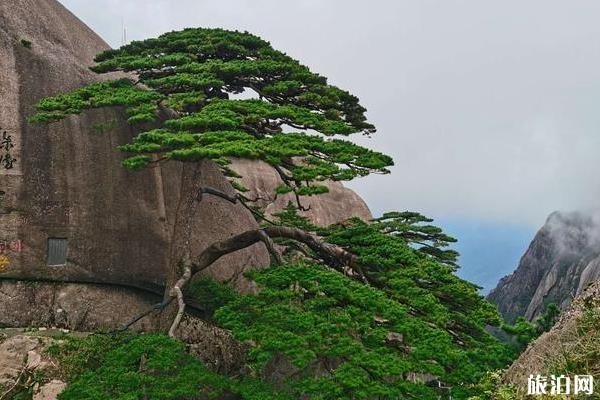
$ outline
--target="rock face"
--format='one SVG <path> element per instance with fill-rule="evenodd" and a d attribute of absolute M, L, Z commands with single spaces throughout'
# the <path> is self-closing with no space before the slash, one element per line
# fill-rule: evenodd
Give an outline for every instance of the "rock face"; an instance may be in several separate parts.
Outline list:
<path fill-rule="evenodd" d="M 326 226 L 346 220 L 353 217 L 357 217 L 367 221 L 373 217 L 366 203 L 352 190 L 344 187 L 340 182 L 327 181 L 322 183 L 329 188 L 329 192 L 318 196 L 301 196 L 301 203 L 304 208 L 308 208 L 308 211 L 301 211 L 300 214 L 308 218 L 315 224 L 321 226 Z M 231 167 L 242 176 L 240 183 L 249 190 L 245 195 L 252 199 L 257 199 L 257 203 L 265 212 L 268 217 L 286 208 L 288 202 L 296 202 L 294 194 L 276 195 L 276 188 L 283 184 L 283 180 L 271 166 L 264 162 L 240 159 L 232 160 Z"/>
<path fill-rule="evenodd" d="M 34 373 L 52 373 L 54 365 L 45 353 L 50 344 L 57 342 L 49 337 L 40 336 L 36 337 L 17 334 L 10 337 L 0 337 L 0 388 L 4 388 L 2 392 L 11 398 L 20 387 L 32 387 L 33 400 L 56 400 L 58 395 L 65 389 L 66 383 L 55 379 L 39 384 L 31 378 Z"/>
<path fill-rule="evenodd" d="M 232 193 L 232 188 L 213 163 L 206 162 L 195 165 L 172 164 L 141 172 L 129 172 L 121 166 L 122 156 L 114 147 L 130 140 L 134 132 L 124 121 L 121 110 L 115 109 L 91 111 L 48 126 L 33 126 L 26 121 L 34 113 L 34 104 L 40 99 L 93 82 L 97 77 L 87 69 L 94 55 L 108 47 L 103 41 L 55 0 L 3 0 L 0 4 L 0 113 L 0 192 L 0 279 L 82 282 L 124 285 L 160 294 L 163 289 L 167 267 L 179 261 L 186 249 L 191 249 L 193 255 L 215 242 L 257 226 L 251 214 L 241 206 L 210 198 L 199 203 L 193 200 L 199 186 L 211 186 Z M 262 243 L 219 260 L 206 272 L 222 280 L 230 281 L 240 289 L 247 289 L 249 284 L 241 274 L 244 270 L 269 264 L 268 254 Z"/>
<path fill-rule="evenodd" d="M 194 256 L 213 243 L 258 226 L 253 216 L 243 207 L 207 195 L 200 203 L 195 200 L 198 187 L 209 186 L 233 194 L 233 189 L 214 163 L 207 161 L 196 164 L 171 163 L 141 172 L 129 172 L 121 166 L 122 156 L 114 147 L 129 141 L 135 132 L 125 121 L 122 109 L 93 110 L 47 126 L 33 126 L 27 122 L 38 100 L 97 81 L 99 77 L 88 70 L 96 54 L 108 48 L 105 42 L 55 0 L 2 0 L 0 6 L 0 201 L 0 297 L 8 297 L 12 306 L 0 305 L 0 326 L 22 326 L 41 325 L 64 317 L 58 310 L 68 310 L 65 327 L 82 329 L 108 325 L 114 327 L 162 293 L 169 268 L 178 262 L 189 251 Z M 330 183 L 331 192 L 319 198 L 305 199 L 311 210 L 306 214 L 316 223 L 325 225 L 356 216 L 369 220 L 371 215 L 366 205 L 356 194 L 337 183 Z M 221 258 L 205 272 L 218 280 L 231 283 L 240 291 L 250 291 L 254 287 L 243 275 L 246 270 L 269 265 L 268 253 L 262 243 Z M 268 214 L 277 211 L 287 204 L 288 199 L 269 197 L 279 184 L 278 178 L 267 164 L 240 162 L 246 185 L 266 199 L 264 206 Z M 48 284 L 28 285 L 23 281 L 66 282 L 74 286 Z M 81 317 L 95 300 L 98 305 L 93 310 L 97 318 Z M 123 312 L 116 312 L 120 300 L 127 304 Z M 27 311 L 34 303 L 44 311 Z M 112 312 L 113 321 L 106 320 Z"/>
<path fill-rule="evenodd" d="M 141 290 L 115 286 L 90 284 L 35 282 L 18 282 L 5 280 L 0 282 L 0 328 L 7 327 L 53 327 L 84 331 L 108 331 L 120 328 L 136 316 L 141 314 L 160 301 L 160 297 Z M 131 328 L 135 330 L 150 330 L 148 319 L 143 319 Z"/>
<path fill-rule="evenodd" d="M 555 212 L 549 216 L 545 224 L 536 235 L 514 273 L 501 279 L 498 285 L 488 296 L 488 300 L 497 305 L 501 314 L 511 323 L 519 316 L 523 316 L 532 321 L 543 313 L 548 303 L 555 303 L 564 310 L 575 296 L 582 293 L 589 284 L 600 277 L 600 222 L 596 216 L 579 213 L 563 213 Z"/>
<path fill-rule="evenodd" d="M 61 393 L 66 389 L 66 383 L 59 380 L 53 380 L 41 386 L 40 386 L 34 391 L 33 400 L 56 400 Z"/>

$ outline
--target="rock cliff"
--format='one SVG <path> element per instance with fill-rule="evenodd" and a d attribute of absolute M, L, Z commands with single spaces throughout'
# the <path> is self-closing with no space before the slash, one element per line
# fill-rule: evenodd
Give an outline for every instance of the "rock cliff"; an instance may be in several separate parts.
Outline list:
<path fill-rule="evenodd" d="M 48 126 L 33 126 L 26 121 L 34 112 L 33 106 L 39 99 L 80 86 L 98 78 L 88 69 L 94 55 L 108 46 L 55 0 L 8 0 L 0 3 L 0 92 L 5 100 L 0 115 L 0 125 L 12 141 L 11 148 L 3 150 L 17 161 L 13 165 L 0 167 L 0 186 L 4 193 L 0 215 L 0 239 L 8 244 L 4 256 L 9 260 L 0 277 L 20 279 L 36 279 L 101 283 L 132 286 L 155 292 L 162 291 L 167 265 L 180 258 L 181 242 L 186 241 L 195 253 L 216 241 L 256 226 L 254 219 L 243 207 L 212 199 L 199 205 L 189 201 L 200 186 L 213 186 L 222 190 L 233 190 L 212 162 L 186 166 L 174 164 L 139 173 L 127 172 L 120 164 L 122 157 L 115 149 L 116 145 L 126 142 L 134 133 L 124 122 L 120 110 L 97 110 Z M 268 264 L 265 248 L 256 246 L 225 258 L 211 270 L 215 276 L 244 286 L 242 272 L 246 268 Z M 62 246 L 67 260 L 53 262 L 51 255 L 51 245 L 54 240 Z M 180 221 L 193 213 L 194 217 L 184 238 L 180 231 L 183 225 Z"/>
<path fill-rule="evenodd" d="M 232 188 L 213 163 L 206 162 L 195 165 L 172 164 L 139 173 L 127 171 L 121 165 L 122 156 L 114 147 L 128 141 L 135 132 L 127 125 L 120 109 L 95 110 L 48 126 L 34 126 L 27 121 L 34 111 L 34 104 L 42 98 L 75 88 L 98 79 L 88 68 L 93 62 L 94 55 L 108 47 L 100 38 L 55 0 L 5 0 L 0 3 L 0 130 L 0 277 L 4 291 L 18 297 L 28 296 L 25 291 L 15 292 L 20 286 L 9 287 L 16 280 L 29 280 L 103 284 L 92 289 L 100 296 L 112 296 L 111 285 L 131 287 L 158 294 L 164 285 L 167 267 L 181 258 L 184 247 L 190 247 L 193 255 L 214 242 L 257 226 L 251 214 L 240 205 L 234 205 L 213 198 L 200 203 L 193 201 L 199 186 L 211 186 L 232 193 Z M 243 291 L 250 286 L 242 273 L 249 268 L 267 265 L 269 260 L 266 250 L 262 244 L 228 256 L 213 266 L 208 272 L 218 279 L 231 282 Z M 0 317 L 0 325 L 19 323 L 4 313 Z"/>
<path fill-rule="evenodd" d="M 54 296 L 66 293 L 71 297 L 81 292 L 80 287 L 58 287 L 52 283 L 88 284 L 86 290 L 90 298 L 104 298 L 105 311 L 94 309 L 98 316 L 112 310 L 112 326 L 124 322 L 162 292 L 168 266 L 178 262 L 189 247 L 195 255 L 213 243 L 257 226 L 252 214 L 242 206 L 208 196 L 200 203 L 194 200 L 199 187 L 208 186 L 233 194 L 233 188 L 211 161 L 192 164 L 171 163 L 142 172 L 127 171 L 121 166 L 122 156 L 114 147 L 129 141 L 136 132 L 126 123 L 122 109 L 95 110 L 46 126 L 34 126 L 28 122 L 37 100 L 85 85 L 100 78 L 88 69 L 97 53 L 108 48 L 105 42 L 55 0 L 2 0 L 0 4 L 0 204 L 0 299 L 5 296 L 23 307 L 37 299 L 43 299 L 45 314 L 15 313 L 0 304 L 0 326 L 38 325 L 57 318 L 56 310 L 63 309 Z M 229 282 L 242 291 L 251 290 L 252 284 L 242 275 L 246 270 L 268 265 L 269 257 L 264 245 L 258 244 L 218 260 L 206 273 L 219 280 Z M 357 195 L 333 182 L 331 193 L 322 201 L 311 199 L 311 216 L 316 223 L 327 224 L 355 216 L 370 218 L 369 210 Z M 249 187 L 256 191 L 274 189 L 263 166 L 245 164 L 245 179 L 256 183 Z M 107 324 L 106 320 L 80 320 L 78 311 L 70 307 L 70 316 L 58 325 L 70 327 L 77 322 L 88 328 Z M 47 282 L 36 287 L 21 284 L 22 280 Z M 265 204 L 269 213 L 280 205 Z M 122 309 L 123 296 L 127 297 L 128 307 Z M 131 294 L 123 295 L 123 288 L 131 288 Z M 60 298 L 60 302 L 72 303 L 70 298 Z"/>
<path fill-rule="evenodd" d="M 489 294 L 488 299 L 493 303 L 497 304 L 500 312 L 509 322 L 513 322 L 518 316 L 523 316 L 532 321 L 541 314 L 549 303 L 554 303 L 565 309 L 571 302 L 574 297 L 582 293 L 589 284 L 600 277 L 600 222 L 596 216 L 577 212 L 567 213 L 555 212 L 549 216 L 545 224 L 537 233 L 514 273 L 501 279 L 497 287 Z"/>

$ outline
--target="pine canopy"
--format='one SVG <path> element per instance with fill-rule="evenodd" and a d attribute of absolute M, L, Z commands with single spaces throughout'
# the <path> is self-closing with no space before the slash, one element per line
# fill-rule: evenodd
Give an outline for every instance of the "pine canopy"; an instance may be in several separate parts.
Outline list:
<path fill-rule="evenodd" d="M 217 161 L 229 177 L 237 174 L 226 167 L 229 159 L 235 157 L 263 160 L 275 167 L 286 185 L 284 190 L 306 195 L 322 193 L 327 188 L 314 183 L 328 179 L 347 180 L 373 173 L 386 173 L 393 162 L 389 156 L 356 145 L 344 138 L 359 133 L 369 135 L 375 132 L 375 127 L 366 121 L 365 111 L 357 97 L 328 83 L 326 78 L 315 73 L 287 55 L 272 48 L 269 43 L 252 34 L 215 29 L 186 29 L 128 45 L 99 55 L 92 70 L 98 73 L 124 72 L 136 77 L 110 80 L 92 85 L 40 102 L 34 121 L 43 122 L 58 120 L 91 108 L 118 106 L 126 107 L 130 122 L 140 125 L 142 132 L 130 143 L 119 148 L 130 156 L 125 161 L 125 166 L 132 169 L 140 169 L 157 160 L 195 161 L 205 158 Z"/>

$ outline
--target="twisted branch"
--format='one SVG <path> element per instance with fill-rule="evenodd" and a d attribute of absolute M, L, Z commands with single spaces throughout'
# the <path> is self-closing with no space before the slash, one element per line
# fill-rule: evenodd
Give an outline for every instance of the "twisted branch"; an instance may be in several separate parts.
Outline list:
<path fill-rule="evenodd" d="M 284 238 L 293 240 L 304 245 L 317 254 L 325 264 L 345 274 L 349 272 L 363 281 L 368 282 L 357 256 L 338 246 L 326 243 L 317 236 L 300 229 L 281 226 L 269 226 L 262 229 L 250 230 L 213 244 L 200 253 L 196 260 L 191 260 L 187 257 L 182 261 L 183 274 L 169 292 L 169 298 L 161 304 L 168 304 L 176 298 L 178 303 L 178 310 L 169 330 L 169 336 L 174 337 L 185 311 L 186 304 L 184 299 L 183 290 L 190 280 L 199 273 L 206 269 L 223 256 L 248 247 L 259 242 L 264 243 L 274 262 L 280 265 L 283 261 L 273 242 L 273 238 Z M 234 204 L 242 200 L 240 195 L 231 195 L 210 187 L 203 187 L 198 190 L 198 201 L 201 201 L 204 194 L 214 195 Z M 135 319 L 126 327 L 128 327 L 154 310 L 150 310 L 149 312 Z"/>
<path fill-rule="evenodd" d="M 178 311 L 169 331 L 169 337 L 175 337 L 175 332 L 183 316 L 186 304 L 185 303 L 183 293 L 183 287 L 188 283 L 191 278 L 191 267 L 189 261 L 183 262 L 184 273 L 171 290 L 170 294 L 171 298 L 177 297 L 178 303 Z"/>
<path fill-rule="evenodd" d="M 135 317 L 127 323 L 120 328 L 116 330 L 109 332 L 109 334 L 115 334 L 123 332 L 129 329 L 133 325 L 145 317 L 156 311 L 161 311 L 167 307 L 173 300 L 173 298 L 169 298 L 160 303 L 154 305 L 150 308 L 141 314 Z"/>
<path fill-rule="evenodd" d="M 265 242 L 265 236 L 271 240 L 274 238 L 284 238 L 291 239 L 304 244 L 317 254 L 329 266 L 339 271 L 343 272 L 346 267 L 351 269 L 361 280 L 366 280 L 362 267 L 358 261 L 357 256 L 347 251 L 340 247 L 324 242 L 317 236 L 296 228 L 277 226 L 268 226 L 263 229 L 259 229 L 247 231 L 220 242 L 215 243 L 203 251 L 192 263 L 192 275 L 195 275 L 209 267 L 220 258 L 225 255 L 248 247 L 260 241 Z M 271 246 L 266 244 L 268 249 Z"/>
<path fill-rule="evenodd" d="M 198 191 L 198 195 L 197 200 L 202 201 L 204 194 L 210 194 L 221 198 L 235 205 L 239 199 L 239 195 L 235 194 L 236 195 L 230 195 L 222 191 L 209 187 L 201 187 Z"/>
<path fill-rule="evenodd" d="M 170 291 L 169 294 L 170 299 L 169 302 L 176 298 L 178 302 L 178 311 L 172 324 L 169 330 L 169 336 L 175 337 L 175 333 L 183 317 L 186 305 L 183 293 L 183 289 L 196 274 L 207 268 L 221 257 L 234 251 L 242 249 L 258 242 L 264 243 L 272 258 L 276 264 L 281 264 L 283 261 L 280 254 L 276 250 L 274 242 L 268 234 L 261 230 L 255 230 L 240 234 L 224 241 L 216 243 L 210 246 L 201 253 L 196 262 L 191 262 L 188 257 L 182 262 L 183 274 Z M 197 267 L 202 264 L 204 267 Z"/>

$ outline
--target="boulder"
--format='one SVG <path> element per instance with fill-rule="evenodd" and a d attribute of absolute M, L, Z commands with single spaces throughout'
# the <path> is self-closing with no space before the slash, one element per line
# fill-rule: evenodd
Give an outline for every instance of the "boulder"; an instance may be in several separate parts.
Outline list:
<path fill-rule="evenodd" d="M 65 329 L 85 331 L 107 331 L 120 328 L 135 317 L 142 314 L 152 306 L 160 301 L 160 296 L 137 289 L 115 286 L 92 284 L 5 281 L 0 280 L 0 328 L 35 327 L 55 327 Z M 151 328 L 147 319 L 143 319 L 132 327 L 133 330 L 147 330 Z"/>
<path fill-rule="evenodd" d="M 59 380 L 54 379 L 36 389 L 32 400 L 56 400 L 60 394 L 64 391 L 66 387 L 66 383 Z"/>
<path fill-rule="evenodd" d="M 300 214 L 310 219 L 315 225 L 326 226 L 344 221 L 355 216 L 367 222 L 373 218 L 367 205 L 362 198 L 350 189 L 345 187 L 339 182 L 327 181 L 320 184 L 328 187 L 330 192 L 316 196 L 302 196 L 299 201 L 303 207 L 309 211 L 300 211 Z M 276 189 L 284 183 L 274 168 L 262 161 L 258 161 L 242 159 L 233 159 L 230 167 L 242 176 L 239 181 L 248 191 L 245 195 L 251 199 L 256 200 L 256 204 L 264 211 L 267 216 L 271 216 L 284 209 L 290 201 L 296 204 L 296 200 L 294 194 L 276 195 Z"/>
<path fill-rule="evenodd" d="M 138 132 L 127 123 L 123 110 L 116 108 L 92 110 L 46 126 L 36 126 L 28 122 L 37 101 L 105 78 L 88 70 L 96 54 L 108 48 L 105 42 L 55 0 L 3 0 L 0 4 L 0 98 L 4 99 L 0 112 L 0 291 L 0 296 L 11 300 L 8 306 L 0 304 L 0 326 L 30 326 L 50 324 L 78 329 L 114 327 L 161 295 L 171 272 L 188 251 L 194 256 L 213 243 L 258 226 L 252 214 L 240 204 L 233 204 L 213 196 L 205 196 L 201 202 L 196 201 L 198 188 L 208 186 L 233 194 L 233 188 L 213 162 L 163 164 L 140 172 L 127 171 L 121 164 L 124 157 L 115 148 L 129 141 Z M 370 220 L 369 208 L 355 193 L 336 182 L 329 182 L 330 194 L 302 199 L 303 205 L 311 207 L 305 215 L 318 225 L 327 225 L 355 216 Z M 255 291 L 254 284 L 243 276 L 246 270 L 268 266 L 270 259 L 264 245 L 260 243 L 221 258 L 203 273 L 223 282 L 229 282 L 242 293 Z M 234 160 L 251 192 L 263 196 L 266 213 L 272 214 L 283 208 L 291 198 L 273 195 L 280 182 L 273 169 L 265 163 Z M 26 287 L 25 281 L 46 283 Z M 57 286 L 47 282 L 71 283 Z"/>
<path fill-rule="evenodd" d="M 4 99 L 0 112 L 0 142 L 6 143 L 1 149 L 0 178 L 0 279 L 34 280 L 97 283 L 139 288 L 158 295 L 162 292 L 169 267 L 175 265 L 189 248 L 193 256 L 213 243 L 257 226 L 253 217 L 244 207 L 216 199 L 207 199 L 200 203 L 193 201 L 199 186 L 209 185 L 228 192 L 233 190 L 215 165 L 208 161 L 192 165 L 173 163 L 140 172 L 127 171 L 120 165 L 123 157 L 116 149 L 117 145 L 128 142 L 136 132 L 126 123 L 122 109 L 93 110 L 47 126 L 34 126 L 27 122 L 38 100 L 93 82 L 100 78 L 88 69 L 97 53 L 108 48 L 107 44 L 55 0 L 3 0 L 0 4 L 0 98 Z M 268 253 L 262 244 L 223 257 L 206 272 L 218 279 L 231 282 L 240 290 L 247 290 L 250 284 L 242 275 L 246 269 L 269 265 Z"/>

